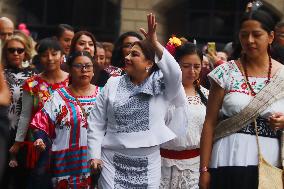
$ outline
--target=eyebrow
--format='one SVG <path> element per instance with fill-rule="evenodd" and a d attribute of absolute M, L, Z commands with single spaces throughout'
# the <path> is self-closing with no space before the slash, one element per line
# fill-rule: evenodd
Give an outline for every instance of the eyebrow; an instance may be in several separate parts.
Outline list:
<path fill-rule="evenodd" d="M 84 42 L 86 43 L 89 42 L 87 43 L 92 42 L 93 44 L 93 41 L 80 40 L 77 41 L 80 42 Z"/>

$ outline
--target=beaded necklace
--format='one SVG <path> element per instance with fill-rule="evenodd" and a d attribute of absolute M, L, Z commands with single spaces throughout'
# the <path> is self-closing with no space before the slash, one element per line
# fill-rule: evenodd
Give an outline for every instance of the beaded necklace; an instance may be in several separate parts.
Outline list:
<path fill-rule="evenodd" d="M 245 78 L 246 83 L 250 89 L 251 93 L 252 96 L 256 95 L 256 93 L 252 87 L 249 81 L 248 75 L 247 72 L 247 67 L 245 61 L 241 61 L 241 65 L 243 65 Z M 266 84 L 270 82 L 271 76 L 272 65 L 271 56 L 269 56 L 269 63 L 268 74 Z M 243 59 L 246 59 L 246 56 L 244 56 Z"/>

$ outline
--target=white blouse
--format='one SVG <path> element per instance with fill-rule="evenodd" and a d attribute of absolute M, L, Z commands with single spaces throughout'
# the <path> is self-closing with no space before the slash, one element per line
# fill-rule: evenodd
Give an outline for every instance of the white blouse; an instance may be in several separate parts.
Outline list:
<path fill-rule="evenodd" d="M 143 83 L 137 86 L 132 83 L 127 75 L 110 78 L 104 88 L 104 91 L 98 96 L 95 107 L 91 112 L 88 118 L 88 159 L 101 158 L 101 148 L 114 149 L 137 148 L 156 146 L 173 139 L 175 135 L 165 124 L 165 115 L 170 104 L 174 104 L 179 107 L 185 103 L 185 93 L 181 81 L 181 71 L 179 65 L 168 51 L 164 49 L 161 60 L 158 61 L 156 56 L 157 65 L 160 69 L 160 71 L 155 72 Z"/>
<path fill-rule="evenodd" d="M 211 160 L 211 167 L 215 168 L 223 166 L 241 166 L 258 165 L 258 154 L 254 126 L 252 125 L 246 127 L 239 132 L 227 136 L 216 141 L 213 146 Z M 231 61 L 221 65 L 216 68 L 208 75 L 210 79 L 214 81 L 225 89 L 225 95 L 223 101 L 222 107 L 220 112 L 220 116 L 226 116 L 230 117 L 240 112 L 250 101 L 253 97 L 249 95 L 250 90 L 244 78 L 235 61 Z M 278 134 L 276 133 L 266 125 L 259 128 L 260 135 L 259 137 L 261 152 L 266 160 L 274 166 L 280 166 L 280 148 Z M 265 110 L 260 116 L 264 121 L 271 115 L 276 112 L 280 112 L 284 113 L 284 99 L 280 99 Z M 249 77 L 249 81 L 257 94 L 266 84 L 267 78 L 257 77 Z"/>
<path fill-rule="evenodd" d="M 176 138 L 161 145 L 161 148 L 166 149 L 178 151 L 195 149 L 200 147 L 200 139 L 204 121 L 206 113 L 206 107 L 201 101 L 199 94 L 193 96 L 187 96 L 188 103 L 183 106 L 178 107 L 172 106 L 169 109 L 166 117 L 166 121 L 167 125 L 170 129 L 174 131 L 177 136 Z M 169 167 L 173 166 L 177 166 L 179 170 L 190 169 L 192 165 L 199 163 L 200 159 L 198 155 L 198 157 L 189 159 L 181 160 L 170 159 L 166 158 L 162 158 L 162 166 Z M 201 86 L 201 91 L 208 99 L 208 90 L 202 87 Z"/>

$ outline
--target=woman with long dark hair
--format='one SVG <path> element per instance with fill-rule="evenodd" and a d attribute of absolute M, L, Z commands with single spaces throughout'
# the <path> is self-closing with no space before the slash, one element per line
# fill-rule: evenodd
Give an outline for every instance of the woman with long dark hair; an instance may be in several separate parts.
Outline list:
<path fill-rule="evenodd" d="M 167 126 L 177 134 L 177 138 L 174 139 L 161 145 L 162 167 L 162 175 L 160 189 L 169 189 L 173 188 L 178 189 L 185 189 L 189 188 L 194 189 L 198 189 L 199 173 L 199 167 L 200 159 L 199 155 L 200 139 L 203 124 L 205 117 L 208 94 L 208 90 L 201 86 L 200 85 L 200 76 L 202 65 L 202 60 L 203 56 L 200 50 L 195 46 L 197 45 L 187 42 L 175 48 L 175 58 L 181 67 L 182 75 L 182 82 L 187 98 L 188 103 L 180 107 L 170 106 L 166 118 Z"/>
<path fill-rule="evenodd" d="M 270 46 L 273 40 L 274 36 L 273 30 L 274 26 L 274 22 L 270 14 L 257 6 L 260 2 L 256 2 L 248 12 L 244 13 L 240 25 L 239 36 L 242 52 L 239 59 L 227 62 L 214 69 L 209 75 L 211 82 L 211 87 L 208 101 L 207 112 L 201 138 L 200 189 L 206 189 L 210 188 L 217 189 L 257 189 L 261 177 L 258 176 L 260 159 L 258 155 L 262 154 L 266 161 L 273 166 L 277 167 L 281 167 L 280 154 L 280 147 L 279 134 L 278 130 L 284 128 L 284 102 L 283 91 L 275 92 L 282 88 L 283 84 L 276 86 L 282 76 L 284 67 L 278 62 L 272 59 L 270 53 Z M 271 189 L 273 183 L 274 177 L 271 181 Z"/>

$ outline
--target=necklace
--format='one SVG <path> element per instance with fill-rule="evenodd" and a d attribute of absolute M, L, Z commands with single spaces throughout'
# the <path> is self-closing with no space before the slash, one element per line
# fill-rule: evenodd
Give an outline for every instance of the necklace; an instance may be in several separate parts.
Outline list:
<path fill-rule="evenodd" d="M 247 67 L 245 61 L 241 61 L 242 65 L 243 64 L 245 79 L 246 83 L 248 86 L 251 92 L 252 97 L 253 96 L 257 94 L 256 93 L 252 87 L 249 81 L 249 80 L 247 72 Z M 271 56 L 269 56 L 269 66 L 267 76 L 266 84 L 270 82 L 271 76 L 272 65 Z M 243 58 L 244 59 L 246 59 L 245 55 Z"/>

